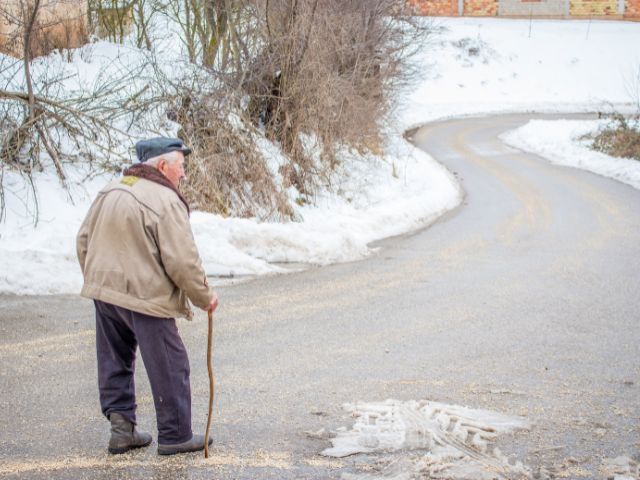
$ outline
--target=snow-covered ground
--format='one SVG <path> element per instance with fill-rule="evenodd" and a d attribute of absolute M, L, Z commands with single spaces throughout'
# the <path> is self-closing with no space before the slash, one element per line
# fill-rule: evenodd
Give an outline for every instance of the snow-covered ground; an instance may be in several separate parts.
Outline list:
<path fill-rule="evenodd" d="M 582 169 L 614 179 L 640 190 L 640 161 L 633 159 L 617 158 L 592 150 L 589 146 L 591 139 L 584 137 L 597 131 L 609 123 L 605 120 L 532 120 L 524 126 L 504 134 L 500 137 L 508 144 L 514 147 L 537 154 L 553 163 Z"/>
<path fill-rule="evenodd" d="M 258 222 L 254 219 L 225 218 L 200 212 L 192 214 L 192 224 L 207 272 L 212 275 L 268 274 L 283 271 L 280 262 L 324 264 L 359 259 L 370 253 L 369 242 L 420 228 L 460 202 L 461 192 L 453 176 L 428 156 L 405 142 L 400 135 L 407 128 L 440 118 L 489 112 L 534 110 L 539 111 L 580 111 L 615 107 L 629 108 L 629 93 L 640 62 L 640 24 L 627 22 L 472 19 L 435 19 L 441 32 L 429 40 L 414 61 L 417 72 L 417 85 L 397 95 L 398 107 L 390 124 L 384 157 L 365 158 L 345 153 L 341 186 L 318 194 L 315 205 L 296 207 L 302 221 L 283 224 Z M 0 226 L 0 293 L 42 294 L 79 292 L 82 278 L 75 257 L 75 234 L 93 197 L 108 177 L 85 180 L 81 171 L 72 172 L 73 205 L 50 171 L 37 175 L 39 222 L 35 229 L 31 217 L 35 202 L 26 192 L 23 181 L 5 169 L 4 180 L 8 216 Z M 125 59 L 131 48 L 102 43 L 71 65 L 82 69 L 82 82 L 90 84 L 90 72 L 100 72 L 99 64 Z"/>
<path fill-rule="evenodd" d="M 629 109 L 639 92 L 640 46 L 640 24 L 631 22 L 559 20 L 497 19 L 458 18 L 454 19 L 434 19 L 434 25 L 447 29 L 441 34 L 434 37 L 424 51 L 415 58 L 420 78 L 420 84 L 401 99 L 400 121 L 405 128 L 444 118 L 494 112 L 574 112 L 608 110 L 612 107 L 622 110 Z"/>

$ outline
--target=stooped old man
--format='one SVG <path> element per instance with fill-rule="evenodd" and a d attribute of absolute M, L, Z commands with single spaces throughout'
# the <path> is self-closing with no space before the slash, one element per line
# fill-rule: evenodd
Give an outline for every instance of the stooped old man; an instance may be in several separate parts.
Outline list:
<path fill-rule="evenodd" d="M 123 453 L 133 448 L 148 446 L 152 440 L 151 434 L 137 431 L 134 377 L 136 350 L 139 346 L 149 379 L 154 400 L 158 432 L 158 454 L 167 455 L 204 449 L 204 435 L 193 434 L 191 426 L 191 408 L 190 371 L 188 356 L 176 326 L 175 317 L 193 318 L 188 301 L 204 310 L 215 310 L 218 304 L 217 296 L 208 283 L 189 223 L 189 206 L 177 187 L 184 176 L 184 159 L 192 152 L 177 138 L 156 138 L 138 142 L 135 147 L 139 163 L 125 170 L 123 177 L 115 180 L 102 189 L 90 208 L 77 236 L 77 253 L 84 278 L 81 294 L 94 300 L 96 316 L 96 335 L 98 378 L 101 408 L 111 424 L 110 453 Z"/>

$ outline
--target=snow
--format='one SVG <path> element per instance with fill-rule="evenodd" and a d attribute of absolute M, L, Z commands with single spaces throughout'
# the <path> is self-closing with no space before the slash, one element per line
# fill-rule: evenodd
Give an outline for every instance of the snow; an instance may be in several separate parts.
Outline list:
<path fill-rule="evenodd" d="M 525 418 L 501 414 L 496 412 L 428 401 L 401 401 L 390 399 L 383 402 L 359 402 L 355 404 L 345 404 L 344 409 L 357 419 L 351 429 L 339 428 L 331 440 L 332 447 L 324 450 L 321 455 L 335 457 L 343 457 L 359 453 L 387 455 L 386 462 L 376 462 L 385 465 L 375 474 L 342 474 L 344 480 L 369 480 L 395 478 L 490 479 L 499 478 L 532 478 L 531 471 L 520 462 L 510 462 L 493 444 L 498 436 L 518 430 L 528 430 L 532 427 Z M 387 456 L 395 452 L 401 452 L 400 456 Z M 420 453 L 411 454 L 412 450 Z"/>
<path fill-rule="evenodd" d="M 553 163 L 582 169 L 620 181 L 640 190 L 640 161 L 634 159 L 616 158 L 588 148 L 591 140 L 584 136 L 591 135 L 610 123 L 606 120 L 533 120 L 521 127 L 504 134 L 500 137 L 506 143 L 519 149 L 537 154 Z"/>
<path fill-rule="evenodd" d="M 317 193 L 313 205 L 295 206 L 298 222 L 272 223 L 194 212 L 191 219 L 196 239 L 208 274 L 218 276 L 264 275 L 290 271 L 282 263 L 326 264 L 361 259 L 372 253 L 372 241 L 422 228 L 461 201 L 461 190 L 454 178 L 444 167 L 403 140 L 402 131 L 438 118 L 494 112 L 521 111 L 583 111 L 608 107 L 630 108 L 629 83 L 640 64 L 640 25 L 629 22 L 480 19 L 460 18 L 433 20 L 442 32 L 431 38 L 414 60 L 418 81 L 409 89 L 397 92 L 397 107 L 389 123 L 384 155 L 365 157 L 344 151 L 340 183 Z M 51 169 L 35 175 L 40 219 L 35 228 L 31 219 L 35 201 L 24 188 L 24 182 L 15 173 L 3 169 L 7 214 L 0 226 L 0 293 L 31 294 L 77 293 L 81 285 L 81 275 L 75 257 L 75 235 L 93 197 L 109 179 L 107 175 L 85 181 L 83 172 L 70 172 L 74 203 L 70 203 Z M 75 50 L 64 74 L 77 74 L 68 86 L 70 96 L 85 86 L 94 85 L 105 64 L 118 72 L 120 65 L 144 60 L 132 46 L 101 42 Z M 176 125 L 142 122 L 132 134 L 138 137 L 172 133 Z M 48 64 L 65 62 L 58 54 L 37 61 L 33 71 L 46 75 Z M 278 163 L 278 148 L 264 140 L 264 151 Z M 121 147 L 131 152 L 132 144 Z"/>
<path fill-rule="evenodd" d="M 363 158 L 357 155 L 344 155 L 342 180 L 335 188 L 340 191 L 339 195 L 326 192 L 317 196 L 313 205 L 296 206 L 296 213 L 303 221 L 283 224 L 277 223 L 257 222 L 252 219 L 228 218 L 199 212 L 192 215 L 192 225 L 208 275 L 235 275 L 278 272 L 284 270 L 272 263 L 311 263 L 320 265 L 361 259 L 370 253 L 369 243 L 379 239 L 407 232 L 422 227 L 459 203 L 461 192 L 452 175 L 428 156 L 399 138 L 391 138 L 387 150 L 392 153 L 382 157 Z M 220 255 L 220 251 L 227 252 L 229 256 Z"/>
<path fill-rule="evenodd" d="M 69 170 L 73 197 L 76 203 L 70 206 L 68 194 L 61 188 L 55 173 L 43 173 L 34 175 L 34 183 L 38 191 L 38 199 L 37 204 L 31 192 L 26 190 L 23 180 L 15 173 L 4 171 L 7 217 L 0 229 L 0 293 L 37 294 L 77 293 L 82 281 L 75 250 L 75 234 L 78 230 L 93 198 L 109 177 L 104 176 L 82 181 L 86 174 L 79 170 Z M 39 214 L 38 224 L 34 227 L 32 214 L 37 207 Z"/>
<path fill-rule="evenodd" d="M 501 19 L 450 18 L 433 20 L 436 26 L 445 29 L 443 33 L 435 37 L 415 59 L 420 83 L 400 100 L 399 118 L 405 129 L 439 119 L 496 112 L 579 112 L 614 108 L 627 111 L 637 99 L 633 96 L 639 87 L 637 83 L 640 64 L 640 25 L 632 22 L 609 21 Z"/>

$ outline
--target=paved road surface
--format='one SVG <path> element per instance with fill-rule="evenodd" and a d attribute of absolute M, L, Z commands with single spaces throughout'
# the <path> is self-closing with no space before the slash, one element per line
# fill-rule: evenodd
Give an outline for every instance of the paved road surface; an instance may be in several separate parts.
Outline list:
<path fill-rule="evenodd" d="M 381 242 L 379 252 L 366 260 L 220 288 L 222 303 L 216 323 L 215 364 L 217 379 L 213 458 L 206 462 L 197 454 L 167 459 L 158 457 L 153 447 L 118 457 L 107 456 L 108 423 L 100 417 L 97 395 L 92 304 L 76 296 L 0 298 L 0 478 L 231 478 L 250 479 L 339 478 L 342 472 L 356 471 L 372 459 L 363 456 L 331 461 L 316 455 L 329 443 L 308 437 L 302 432 L 352 424 L 339 408 L 342 403 L 356 400 L 429 399 L 525 415 L 534 422 L 533 430 L 502 439 L 501 448 L 533 466 L 565 467 L 571 478 L 583 472 L 596 478 L 601 457 L 639 454 L 640 443 L 640 192 L 622 184 L 582 171 L 555 166 L 504 146 L 496 135 L 526 122 L 529 116 L 517 115 L 447 121 L 429 126 L 415 133 L 415 142 L 456 173 L 467 195 L 462 206 L 422 232 Z M 206 321 L 202 314 L 192 323 L 179 323 L 191 355 L 194 425 L 204 429 L 208 388 L 205 363 Z M 137 379 L 140 425 L 152 431 L 155 426 L 149 387 L 140 361 Z"/>

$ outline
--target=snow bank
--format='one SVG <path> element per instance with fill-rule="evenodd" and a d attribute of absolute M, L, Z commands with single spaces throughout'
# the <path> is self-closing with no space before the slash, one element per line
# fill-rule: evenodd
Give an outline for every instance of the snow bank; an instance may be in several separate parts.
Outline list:
<path fill-rule="evenodd" d="M 525 125 L 502 135 L 501 139 L 511 146 L 537 154 L 553 163 L 582 169 L 620 181 L 640 190 L 640 161 L 633 159 L 617 158 L 589 149 L 590 140 L 583 137 L 594 133 L 609 123 L 604 120 L 533 120 Z"/>
<path fill-rule="evenodd" d="M 77 293 L 81 284 L 81 275 L 75 252 L 75 236 L 95 194 L 109 177 L 100 177 L 85 181 L 86 171 L 67 169 L 75 205 L 70 204 L 69 196 L 61 187 L 55 173 L 34 173 L 34 184 L 39 194 L 37 200 L 18 174 L 4 171 L 4 181 L 6 208 L 6 219 L 0 226 L 0 293 L 37 294 Z M 39 222 L 34 227 L 33 215 L 37 210 Z"/>
<path fill-rule="evenodd" d="M 361 158 L 352 154 L 343 159 L 341 184 L 333 187 L 341 193 L 334 194 L 327 191 L 316 197 L 315 204 L 298 207 L 296 213 L 304 221 L 283 224 L 258 222 L 253 219 L 223 218 L 215 215 L 200 213 L 192 215 L 192 225 L 209 275 L 232 274 L 253 274 L 266 273 L 281 270 L 269 263 L 293 262 L 323 265 L 362 258 L 370 252 L 367 244 L 379 239 L 407 232 L 422 227 L 459 203 L 462 194 L 452 175 L 428 156 L 399 138 L 392 138 L 387 148 L 390 153 L 384 157 Z M 230 256 L 224 256 L 219 252 L 228 252 Z"/>

